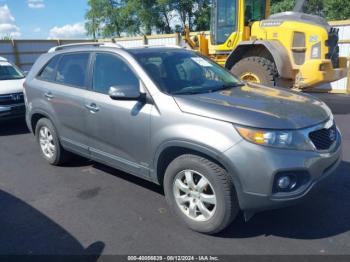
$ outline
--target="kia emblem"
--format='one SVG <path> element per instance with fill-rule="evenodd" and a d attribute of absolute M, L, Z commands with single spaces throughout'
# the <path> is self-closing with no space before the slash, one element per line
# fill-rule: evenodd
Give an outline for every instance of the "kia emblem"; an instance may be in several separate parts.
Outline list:
<path fill-rule="evenodd" d="M 13 101 L 19 101 L 21 98 L 20 94 L 14 94 L 11 96 Z"/>
<path fill-rule="evenodd" d="M 330 139 L 333 143 L 336 139 L 336 131 L 334 129 L 330 129 L 329 136 Z"/>

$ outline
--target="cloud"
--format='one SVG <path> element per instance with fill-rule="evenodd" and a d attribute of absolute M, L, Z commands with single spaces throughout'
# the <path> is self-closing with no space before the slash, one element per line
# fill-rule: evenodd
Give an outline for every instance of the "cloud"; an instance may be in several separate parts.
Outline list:
<path fill-rule="evenodd" d="M 33 27 L 33 32 L 37 33 L 40 32 L 41 32 L 41 28 L 39 27 L 35 27 L 34 29 Z"/>
<path fill-rule="evenodd" d="M 15 22 L 15 18 L 12 15 L 7 5 L 3 5 L 5 6 L 0 6 L 0 21 L 1 25 L 3 23 L 13 23 Z"/>
<path fill-rule="evenodd" d="M 49 30 L 49 38 L 52 39 L 70 39 L 87 38 L 87 33 L 84 26 L 84 23 L 77 23 L 73 24 L 68 24 L 61 27 L 56 26 Z"/>
<path fill-rule="evenodd" d="M 27 0 L 28 7 L 33 9 L 37 9 L 44 8 L 45 6 L 44 0 Z"/>
<path fill-rule="evenodd" d="M 10 10 L 7 5 L 3 5 L 5 6 L 0 6 L 0 38 L 7 37 L 15 38 L 19 38 L 21 35 L 20 29 L 15 23 L 15 19 L 12 15 Z"/>

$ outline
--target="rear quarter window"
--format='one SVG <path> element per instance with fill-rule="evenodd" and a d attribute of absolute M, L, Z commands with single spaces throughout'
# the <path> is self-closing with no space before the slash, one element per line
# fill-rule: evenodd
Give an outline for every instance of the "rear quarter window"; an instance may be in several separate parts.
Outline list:
<path fill-rule="evenodd" d="M 49 81 L 54 81 L 56 77 L 56 68 L 58 64 L 59 60 L 61 56 L 59 55 L 51 59 L 41 71 L 38 76 L 39 79 Z"/>

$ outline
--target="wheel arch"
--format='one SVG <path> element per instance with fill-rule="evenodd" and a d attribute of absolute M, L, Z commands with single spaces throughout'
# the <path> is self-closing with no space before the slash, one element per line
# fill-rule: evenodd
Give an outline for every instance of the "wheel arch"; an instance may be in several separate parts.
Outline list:
<path fill-rule="evenodd" d="M 54 125 L 52 118 L 45 112 L 41 110 L 35 110 L 31 115 L 29 120 L 30 128 L 33 134 L 35 135 L 36 127 L 37 124 L 40 119 L 45 118 L 49 119 L 53 124 Z"/>
<path fill-rule="evenodd" d="M 228 172 L 229 176 L 231 177 L 238 196 L 241 191 L 241 185 L 236 172 L 235 171 L 232 166 L 230 166 L 222 153 L 217 151 L 217 150 L 200 145 L 185 141 L 172 141 L 166 143 L 159 147 L 155 156 L 153 165 L 154 167 L 154 179 L 156 183 L 162 185 L 166 168 L 173 160 L 182 155 L 187 154 L 192 154 L 200 156 L 206 158 L 211 161 L 217 164 Z"/>
<path fill-rule="evenodd" d="M 293 79 L 293 71 L 290 59 L 286 50 L 279 42 L 275 41 L 267 41 L 260 40 L 256 41 L 242 41 L 230 54 L 226 62 L 225 67 L 230 70 L 233 66 L 243 58 L 252 55 L 257 56 L 261 56 L 267 58 L 271 60 L 275 63 L 276 67 L 279 77 L 289 79 Z"/>

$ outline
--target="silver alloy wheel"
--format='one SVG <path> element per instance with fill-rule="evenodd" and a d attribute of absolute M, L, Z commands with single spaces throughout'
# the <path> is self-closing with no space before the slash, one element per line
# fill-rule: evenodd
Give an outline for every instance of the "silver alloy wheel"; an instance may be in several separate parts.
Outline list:
<path fill-rule="evenodd" d="M 208 180 L 208 179 L 198 172 L 191 170 L 185 170 L 178 173 L 174 179 L 173 190 L 175 200 L 178 206 L 183 213 L 190 218 L 195 221 L 202 222 L 207 221 L 212 218 L 216 210 L 217 201 L 216 196 L 214 189 Z"/>
<path fill-rule="evenodd" d="M 43 153 L 47 158 L 51 159 L 54 155 L 56 151 L 56 146 L 55 146 L 53 137 L 48 127 L 44 126 L 40 128 L 39 133 L 39 141 L 41 149 Z"/>

